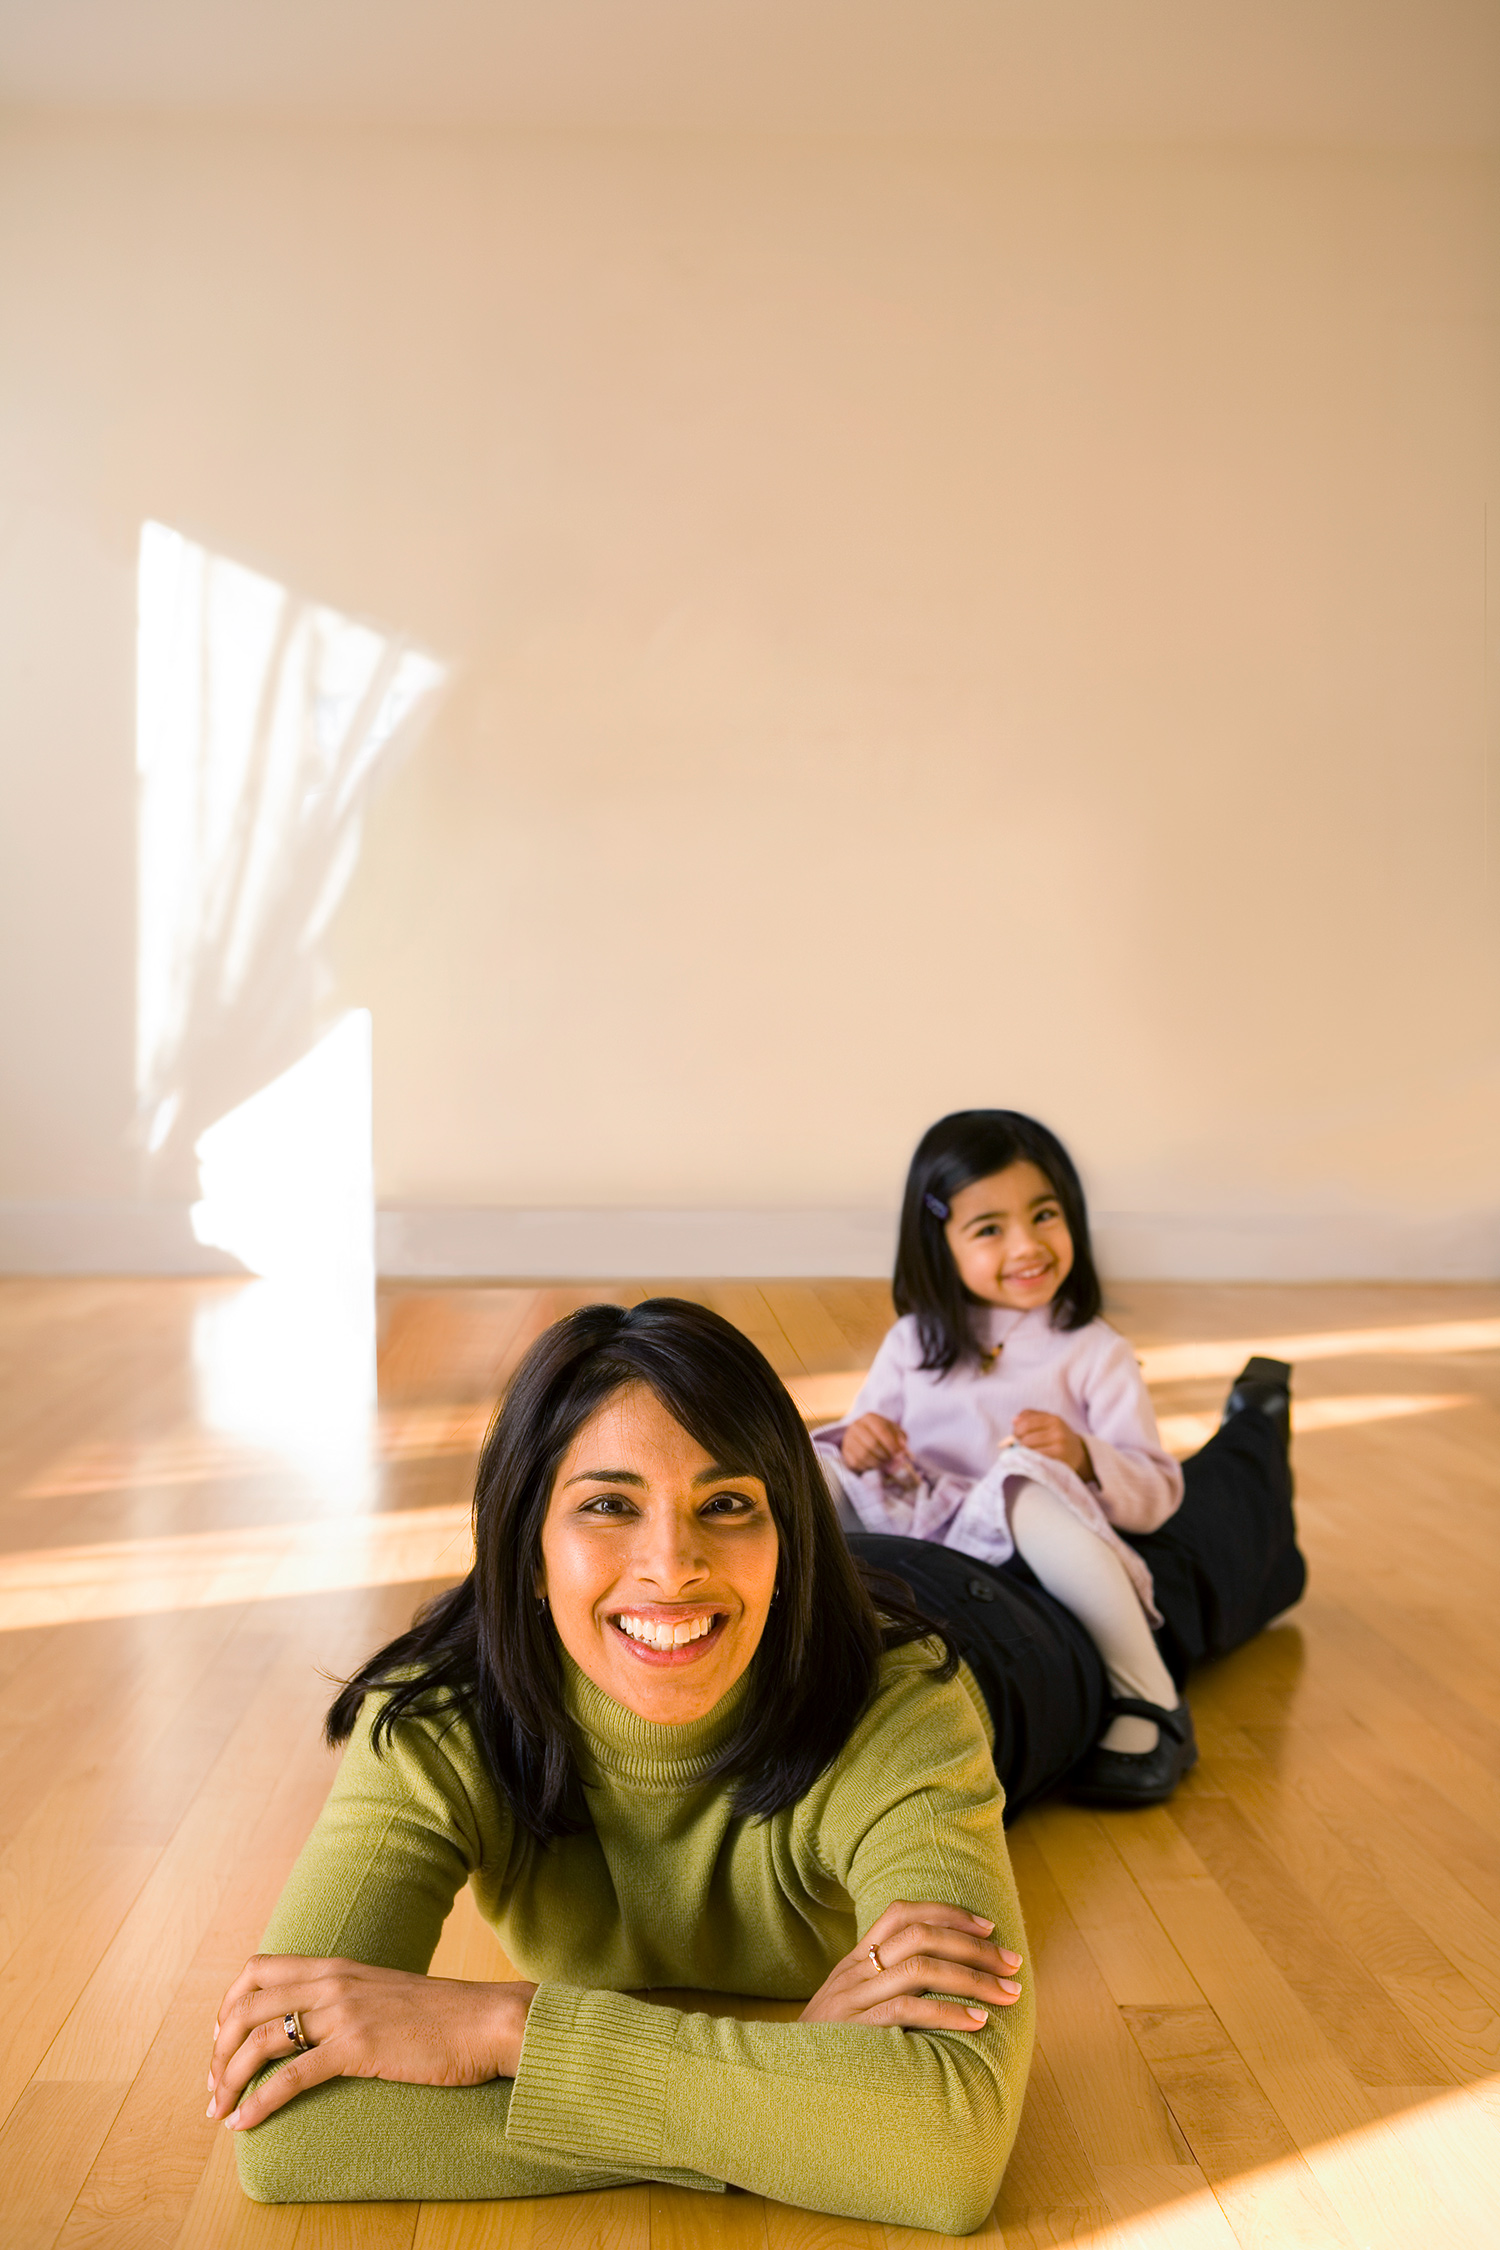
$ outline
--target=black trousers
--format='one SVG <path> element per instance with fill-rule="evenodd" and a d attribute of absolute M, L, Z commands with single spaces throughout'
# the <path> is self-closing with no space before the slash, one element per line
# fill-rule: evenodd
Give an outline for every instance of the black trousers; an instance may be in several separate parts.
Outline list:
<path fill-rule="evenodd" d="M 904 1580 L 921 1609 L 945 1626 L 979 1682 L 995 1725 L 995 1763 L 1007 1795 L 1006 1821 L 1055 1784 L 1089 1751 L 1106 1724 L 1110 1692 L 1101 1656 L 1079 1619 L 1047 1593 L 1019 1555 L 996 1567 L 931 1542 L 858 1532 L 849 1539 L 855 1556 Z M 1193 1666 L 1229 1654 L 1300 1597 L 1306 1583 L 1306 1564 L 1296 1545 L 1290 1472 L 1278 1433 L 1268 1418 L 1252 1407 L 1231 1417 L 1200 1452 L 1184 1463 L 1185 1495 L 1180 1508 L 1158 1532 L 1125 1536 L 1152 1571 L 1157 1607 L 1165 1620 L 1156 1637 L 1161 1656 L 1180 1689 Z"/>

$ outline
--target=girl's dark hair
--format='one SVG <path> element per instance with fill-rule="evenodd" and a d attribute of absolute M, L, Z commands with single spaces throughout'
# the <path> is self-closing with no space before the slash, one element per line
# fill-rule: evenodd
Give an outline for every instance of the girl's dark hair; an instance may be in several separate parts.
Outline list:
<path fill-rule="evenodd" d="M 924 1369 L 945 1373 L 979 1352 L 971 1325 L 975 1300 L 963 1286 L 945 1234 L 946 1213 L 960 1190 L 1019 1161 L 1030 1161 L 1043 1173 L 1059 1201 L 1073 1242 L 1073 1266 L 1050 1306 L 1053 1325 L 1069 1331 L 1083 1327 L 1101 1313 L 1102 1293 L 1093 1256 L 1085 1197 L 1077 1171 L 1062 1143 L 1046 1126 L 1023 1114 L 1006 1110 L 968 1110 L 945 1115 L 924 1134 L 911 1161 L 902 1205 L 893 1289 L 896 1312 L 916 1316 Z"/>
<path fill-rule="evenodd" d="M 470 1576 L 419 1611 L 411 1628 L 369 1659 L 342 1688 L 327 1716 L 331 1745 L 349 1737 L 367 1693 L 384 1696 L 372 1733 L 377 1752 L 403 1716 L 431 1708 L 441 1690 L 468 1712 L 495 1781 L 522 1827 L 540 1843 L 589 1825 L 572 1755 L 558 1636 L 534 1592 L 541 1567 L 541 1532 L 558 1468 L 581 1426 L 623 1387 L 642 1382 L 725 1473 L 757 1476 L 765 1485 L 779 1540 L 777 1593 L 754 1657 L 741 1721 L 708 1772 L 734 1781 L 736 1810 L 763 1817 L 798 1800 L 839 1753 L 873 1692 L 883 1650 L 933 1636 L 945 1643 L 938 1676 L 951 1676 L 957 1659 L 938 1628 L 914 1609 L 901 1583 L 855 1566 L 799 1410 L 761 1352 L 728 1321 L 690 1302 L 662 1297 L 630 1308 L 588 1305 L 547 1329 L 525 1355 L 493 1420 L 479 1462 L 474 1506 L 475 1560 Z"/>

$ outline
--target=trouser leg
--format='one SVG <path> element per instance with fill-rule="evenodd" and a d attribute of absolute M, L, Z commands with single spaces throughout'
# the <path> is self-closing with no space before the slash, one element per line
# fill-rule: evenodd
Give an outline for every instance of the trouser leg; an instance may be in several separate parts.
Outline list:
<path fill-rule="evenodd" d="M 1110 1689 L 1103 1658 L 1080 1618 L 1048 1593 L 1019 1553 L 997 1569 L 929 1542 L 856 1532 L 849 1541 L 855 1554 L 906 1581 L 919 1607 L 949 1629 L 985 1697 L 995 1731 L 995 1764 L 1006 1793 L 1006 1821 L 1059 1782 L 1097 1742 L 1106 1718 Z M 1152 1569 L 1156 1602 L 1165 1619 L 1154 1640 L 1179 1689 L 1193 1664 L 1228 1654 L 1301 1597 L 1307 1573 L 1295 1541 L 1290 1474 L 1277 1432 L 1268 1418 L 1253 1410 L 1233 1416 L 1202 1451 L 1184 1464 L 1186 1494 L 1180 1510 L 1155 1534 L 1127 1537 Z"/>
<path fill-rule="evenodd" d="M 956 1550 L 925 1541 L 858 1532 L 848 1542 L 857 1559 L 903 1579 L 918 1607 L 946 1628 L 975 1676 L 993 1722 L 995 1767 L 1006 1793 L 1006 1822 L 1058 1782 L 1096 1742 L 1107 1711 L 1109 1688 L 1101 1655 L 1081 1621 L 1045 1591 L 1025 1565 L 1011 1561 L 999 1571 Z"/>
<path fill-rule="evenodd" d="M 1156 1603 L 1164 1619 L 1156 1644 L 1179 1687 L 1193 1666 L 1229 1654 L 1300 1598 L 1306 1583 L 1306 1565 L 1297 1547 L 1290 1470 L 1278 1432 L 1269 1418 L 1253 1408 L 1233 1415 L 1202 1450 L 1184 1463 L 1185 1497 L 1179 1509 L 1157 1533 L 1126 1536 L 1152 1572 Z"/>
<path fill-rule="evenodd" d="M 1117 1695 L 1136 1698 L 1170 1710 L 1178 1702 L 1176 1686 L 1157 1649 L 1151 1626 L 1117 1552 L 1091 1530 L 1056 1494 L 1029 1479 L 1010 1491 L 1008 1515 L 1015 1547 L 1048 1592 L 1083 1622 L 1101 1653 L 1112 1689 Z M 1103 1747 L 1135 1754 L 1153 1751 L 1159 1738 L 1156 1724 L 1137 1716 L 1118 1716 L 1103 1736 Z"/>

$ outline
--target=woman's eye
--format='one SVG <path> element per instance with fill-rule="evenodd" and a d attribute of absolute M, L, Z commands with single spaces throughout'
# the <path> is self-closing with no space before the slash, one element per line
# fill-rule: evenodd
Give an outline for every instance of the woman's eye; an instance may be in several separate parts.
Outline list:
<path fill-rule="evenodd" d="M 633 1503 L 622 1495 L 607 1493 L 596 1496 L 585 1503 L 581 1512 L 602 1516 L 619 1516 L 634 1513 Z"/>
<path fill-rule="evenodd" d="M 750 1510 L 754 1504 L 748 1496 L 736 1493 L 724 1493 L 716 1495 L 706 1503 L 701 1513 L 705 1515 L 716 1514 L 739 1514 Z"/>

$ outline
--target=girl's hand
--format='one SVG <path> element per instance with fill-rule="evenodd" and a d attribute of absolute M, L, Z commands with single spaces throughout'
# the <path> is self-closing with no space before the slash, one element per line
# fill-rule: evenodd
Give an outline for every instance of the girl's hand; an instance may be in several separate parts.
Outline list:
<path fill-rule="evenodd" d="M 382 2078 L 416 2084 L 468 2087 L 515 2074 L 534 1983 L 486 1984 L 437 1979 L 348 1960 L 256 1955 L 229 1988 L 220 2010 L 209 2074 L 209 2116 L 238 2131 L 252 2128 L 308 2087 L 339 2076 Z M 311 2047 L 300 2055 L 284 2029 L 283 2017 L 296 2012 Z M 261 2068 L 290 2054 L 296 2058 L 246 2096 L 245 2089 Z"/>
<path fill-rule="evenodd" d="M 1062 1462 L 1086 1481 L 1093 1481 L 1094 1472 L 1087 1446 L 1077 1432 L 1058 1416 L 1025 1409 L 1014 1418 L 1012 1429 L 1017 1442 L 1042 1455 Z"/>
<path fill-rule="evenodd" d="M 867 1413 L 849 1425 L 841 1441 L 842 1458 L 852 1471 L 859 1473 L 880 1467 L 902 1455 L 906 1448 L 906 1435 L 900 1427 L 879 1414 Z"/>
<path fill-rule="evenodd" d="M 1021 1957 L 992 1943 L 993 1922 L 947 1904 L 893 1902 L 805 2006 L 799 2021 L 863 2023 L 872 2026 L 977 2031 L 988 2021 L 988 2007 L 1013 2005 L 1022 1990 L 1013 1973 L 1021 1967 Z M 936 1991 L 967 1997 L 940 2000 L 929 1996 Z"/>

